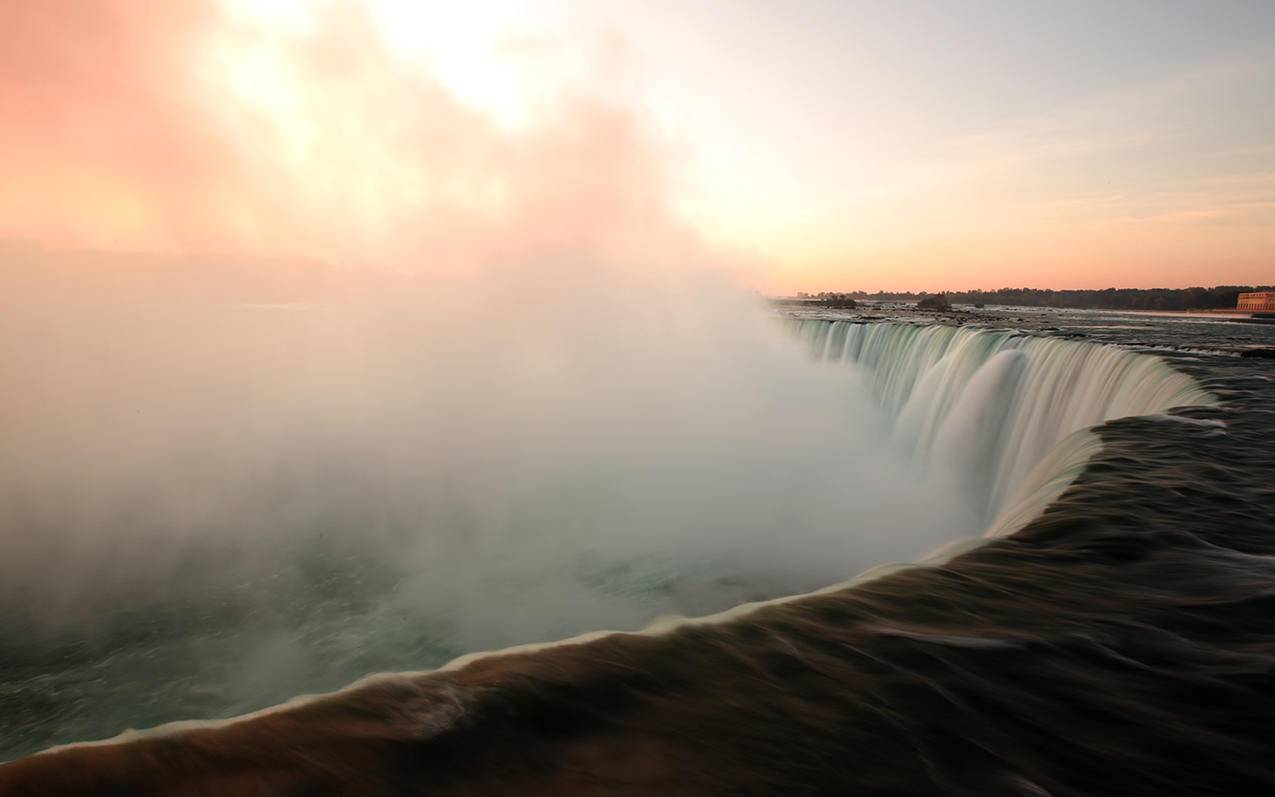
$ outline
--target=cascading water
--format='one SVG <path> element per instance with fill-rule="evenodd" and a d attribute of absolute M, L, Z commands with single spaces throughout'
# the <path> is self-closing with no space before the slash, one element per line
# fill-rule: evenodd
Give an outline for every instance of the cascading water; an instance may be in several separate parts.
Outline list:
<path fill-rule="evenodd" d="M 1212 404 L 1216 401 L 1193 380 L 1158 357 L 1087 342 L 1027 335 L 1014 331 L 900 323 L 867 323 L 848 320 L 793 318 L 790 322 L 818 360 L 848 364 L 862 372 L 881 406 L 894 423 L 894 437 L 920 462 L 955 471 L 989 534 L 1010 534 L 1064 489 L 1100 445 L 1088 428 L 1115 418 L 1159 413 L 1174 407 Z"/>
<path fill-rule="evenodd" d="M 181 718 L 226 716 L 253 710 L 304 692 L 336 689 L 369 672 L 438 666 L 462 654 L 604 629 L 638 630 L 659 615 L 703 615 L 745 602 L 817 589 L 884 561 L 906 561 L 974 528 L 956 488 L 924 476 L 887 438 L 885 419 L 857 374 L 811 363 L 796 341 L 744 296 L 701 292 L 624 272 L 623 290 L 605 268 L 586 265 L 561 270 L 612 301 L 529 301 L 513 282 L 494 284 L 488 297 L 511 291 L 519 299 L 472 305 L 453 295 L 398 292 L 314 305 L 278 307 L 188 302 L 80 303 L 51 298 L 0 315 L 0 339 L 24 342 L 0 354 L 10 394 L 0 421 L 0 605 L 0 759 L 47 745 Z"/>
<path fill-rule="evenodd" d="M 403 792 L 487 785 L 492 760 L 509 764 L 495 776 L 498 787 L 547 791 L 616 783 L 654 793 L 671 783 L 729 793 L 860 790 L 899 793 L 1026 791 L 1060 793 L 1267 793 L 1274 782 L 1261 735 L 1275 714 L 1268 683 L 1271 633 L 1265 617 L 1271 572 L 1269 489 L 1269 377 L 1245 362 L 1195 367 L 1227 400 L 1219 407 L 1177 414 L 1155 413 L 1064 437 L 1019 483 L 1051 485 L 1070 478 L 1077 455 L 1104 441 L 1103 478 L 1086 478 L 1028 534 L 982 546 L 940 568 L 910 568 L 857 588 L 840 586 L 714 617 L 659 626 L 644 634 L 601 634 L 476 660 L 468 656 L 436 671 L 377 675 L 332 695 L 305 699 L 225 724 L 184 723 L 102 747 L 77 745 L 0 769 L 0 780 L 49 794 L 48 783 L 86 789 L 106 783 L 128 792 L 159 782 L 219 786 L 243 772 L 356 791 L 371 780 Z M 966 391 L 982 379 L 1011 432 L 1035 416 L 1058 434 L 1082 417 L 1142 409 L 1120 400 L 1123 379 L 1141 383 L 1165 402 L 1211 399 L 1155 359 L 1108 349 L 1025 345 L 974 332 L 978 357 L 951 346 L 936 359 L 918 355 L 922 347 L 899 346 L 927 367 L 864 374 L 873 385 L 908 383 L 892 415 L 897 422 L 912 402 L 945 408 L 928 439 L 904 427 L 914 445 L 935 447 L 964 397 L 941 401 L 942 387 L 966 355 Z M 1057 400 L 1027 420 L 1011 408 L 1043 395 Z M 870 331 L 891 344 L 917 331 L 897 326 Z M 1166 742 L 1165 723 L 1184 732 Z M 1013 380 L 997 362 L 1014 361 Z M 865 370 L 836 366 L 829 375 Z"/>
<path fill-rule="evenodd" d="M 3 424 L 0 489 L 8 510 L 1 523 L 0 596 L 8 607 L 0 633 L 0 694 L 13 709 L 0 712 L 0 757 L 180 718 L 225 716 L 259 708 L 302 692 L 337 688 L 371 671 L 439 666 L 460 654 L 605 628 L 639 629 L 659 614 L 698 614 L 825 587 L 882 562 L 912 561 L 937 547 L 1032 515 L 1077 472 L 1096 443 L 1092 436 L 1067 437 L 1105 419 L 1209 400 L 1193 383 L 1157 358 L 1082 343 L 945 327 L 793 320 L 820 359 L 854 366 L 830 368 L 805 360 L 800 345 L 751 305 L 695 303 L 684 314 L 653 301 L 568 304 L 559 312 L 516 315 L 518 335 L 507 335 L 503 313 L 486 323 L 408 298 L 401 304 L 272 309 L 232 306 L 42 307 L 5 316 L 0 331 L 31 345 L 15 350 L 11 370 L 20 389 Z"/>

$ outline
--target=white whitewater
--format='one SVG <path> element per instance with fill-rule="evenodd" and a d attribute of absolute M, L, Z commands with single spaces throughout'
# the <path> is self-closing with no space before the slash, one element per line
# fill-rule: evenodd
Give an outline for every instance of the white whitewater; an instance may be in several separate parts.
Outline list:
<path fill-rule="evenodd" d="M 720 316 L 687 330 L 642 322 L 600 324 L 598 338 L 552 328 L 459 349 L 413 323 L 370 332 L 363 346 L 342 315 L 307 311 L 219 323 L 214 354 L 150 333 L 168 328 L 166 318 L 132 332 L 62 371 L 85 379 L 66 417 L 80 419 L 83 406 L 127 409 L 88 426 L 102 436 L 80 435 L 111 458 L 66 456 L 46 523 L 31 525 L 52 548 L 81 552 L 83 565 L 63 571 L 26 565 L 7 547 L 0 588 L 32 572 L 32 607 L 57 621 L 80 621 L 78 595 L 125 618 L 146 618 L 148 593 L 168 602 L 176 592 L 203 615 L 139 644 L 124 643 L 44 671 L 0 669 L 0 691 L 40 707 L 0 730 L 1 759 L 54 742 L 108 736 L 129 725 L 151 726 L 179 717 L 234 716 L 307 692 L 333 690 L 373 671 L 462 666 L 487 650 L 524 650 L 596 638 L 611 628 L 663 633 L 688 623 L 715 623 L 754 611 L 758 597 L 781 602 L 866 581 L 918 562 L 936 563 L 982 542 L 966 535 L 1013 533 L 1055 499 L 1101 446 L 1089 427 L 1120 415 L 1158 415 L 1175 406 L 1211 403 L 1211 396 L 1160 358 L 1092 344 L 954 327 L 791 319 L 790 323 L 827 367 L 813 367 L 766 316 L 730 325 Z M 217 402 L 192 408 L 186 392 L 149 391 L 152 372 L 110 359 L 164 341 L 154 356 L 200 395 L 219 397 L 218 384 L 257 385 L 246 421 Z M 247 612 L 227 623 L 194 599 L 205 594 L 238 597 Z M 30 424 L 49 421 L 47 393 L 30 389 Z M 166 580 L 186 545 L 207 540 L 191 567 Z M 28 474 L 36 446 L 28 445 L 8 473 Z M 154 588 L 135 599 L 104 576 Z M 297 376 L 295 352 L 313 352 L 314 371 Z M 563 353 L 551 369 L 527 369 L 543 352 Z M 42 357 L 30 360 L 30 385 L 46 371 Z M 115 513 L 114 482 L 132 489 Z M 88 611 L 74 629 L 105 627 Z M 51 693 L 74 711 L 45 711 Z M 101 472 L 115 480 L 98 488 L 87 476 Z M 303 424 L 275 423 L 281 407 Z M 289 343 L 261 354 L 262 340 Z M 211 492 L 187 491 L 189 483 L 217 487 Z M 146 555 L 111 558 L 117 548 Z M 86 325 L 97 336 L 124 334 Z M 120 452 L 145 452 L 134 464 Z"/>
<path fill-rule="evenodd" d="M 1100 445 L 1096 436 L 1084 430 L 1112 419 L 1161 413 L 1175 407 L 1216 403 L 1195 381 L 1158 357 L 1091 342 L 1027 335 L 1012 331 L 902 323 L 866 323 L 849 320 L 792 319 L 796 331 L 818 359 L 861 369 L 874 395 L 894 423 L 894 436 L 919 462 L 951 468 L 963 482 L 990 535 L 1011 533 L 1037 514 L 1073 480 Z"/>

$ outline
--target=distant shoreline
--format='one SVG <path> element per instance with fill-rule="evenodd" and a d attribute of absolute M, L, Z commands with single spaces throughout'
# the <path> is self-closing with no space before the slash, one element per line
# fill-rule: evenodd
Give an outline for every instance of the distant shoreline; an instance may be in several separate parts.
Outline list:
<path fill-rule="evenodd" d="M 1275 314 L 1239 312 L 1233 309 L 1149 310 L 1094 307 L 1057 307 L 992 303 L 977 307 L 970 303 L 956 302 L 945 310 L 938 311 L 926 310 L 918 311 L 924 313 L 934 313 L 940 316 L 962 317 L 984 313 L 989 310 L 1015 310 L 1045 312 L 1086 312 L 1158 317 L 1197 318 L 1225 322 L 1249 324 L 1275 324 Z M 875 312 L 885 312 L 915 309 L 915 302 L 891 299 L 868 299 L 857 301 L 857 308 L 852 303 L 836 300 L 802 299 L 790 297 L 773 297 L 767 299 L 768 303 L 777 308 L 806 308 L 812 310 L 855 310 Z M 870 319 L 885 318 L 884 316 L 865 316 Z"/>
<path fill-rule="evenodd" d="M 1267 285 L 1218 285 L 1214 287 L 1069 289 L 1002 288 L 990 290 L 928 292 L 846 291 L 800 292 L 792 296 L 771 298 L 775 304 L 793 306 L 852 307 L 859 302 L 916 304 L 924 300 L 936 306 L 996 306 L 1140 313 L 1155 313 L 1262 319 L 1266 313 L 1250 308 L 1240 309 L 1242 293 L 1275 293 L 1275 287 Z"/>

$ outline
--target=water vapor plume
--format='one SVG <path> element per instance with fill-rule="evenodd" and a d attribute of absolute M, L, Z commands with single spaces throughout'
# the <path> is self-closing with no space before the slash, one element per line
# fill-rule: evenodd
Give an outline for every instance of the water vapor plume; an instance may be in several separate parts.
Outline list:
<path fill-rule="evenodd" d="M 917 472 L 885 439 L 883 418 L 853 372 L 812 363 L 756 298 L 735 288 L 730 276 L 747 259 L 703 244 L 668 208 L 669 160 L 635 114 L 600 98 L 566 98 L 527 130 L 502 129 L 381 47 L 367 18 L 353 10 L 315 11 L 300 30 L 260 30 L 204 5 L 121 3 L 10 4 L 1 48 L 0 113 L 10 143 L 1 152 L 0 230 L 37 240 L 0 246 L 2 391 L 0 489 L 5 648 L 34 662 L 72 646 L 84 664 L 58 676 L 102 683 L 65 721 L 64 738 L 98 735 L 119 724 L 239 712 L 381 669 L 430 667 L 462 652 L 604 628 L 639 628 L 660 612 L 709 612 L 749 599 L 816 588 L 884 560 L 909 559 L 973 525 L 951 487 L 936 481 L 918 503 Z M 136 713 L 114 720 L 105 706 L 124 703 Z"/>

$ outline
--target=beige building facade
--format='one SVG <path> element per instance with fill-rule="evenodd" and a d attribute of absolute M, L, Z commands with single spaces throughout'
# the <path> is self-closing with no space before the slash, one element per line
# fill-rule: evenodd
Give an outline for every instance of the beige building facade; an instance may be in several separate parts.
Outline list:
<path fill-rule="evenodd" d="M 1238 294 L 1237 310 L 1244 312 L 1275 312 L 1275 292 L 1250 292 Z"/>

